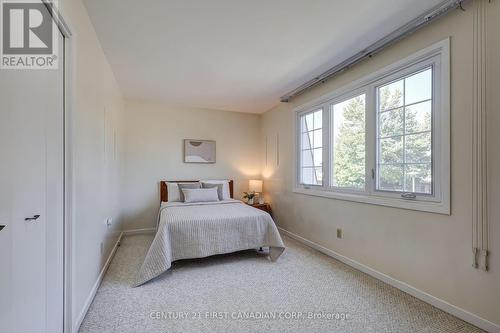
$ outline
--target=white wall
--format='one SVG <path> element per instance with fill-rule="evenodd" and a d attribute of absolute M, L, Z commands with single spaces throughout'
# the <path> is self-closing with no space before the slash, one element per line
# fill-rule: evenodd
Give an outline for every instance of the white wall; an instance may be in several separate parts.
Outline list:
<path fill-rule="evenodd" d="M 472 35 L 472 9 L 468 6 L 465 12 L 457 11 L 429 26 L 380 54 L 322 85 L 311 90 L 287 104 L 282 104 L 264 114 L 262 118 L 262 135 L 273 139 L 278 132 L 280 136 L 280 166 L 276 162 L 276 144 L 274 139 L 268 142 L 268 164 L 263 166 L 266 197 L 270 200 L 277 223 L 282 227 L 294 233 L 397 279 L 490 321 L 500 325 L 500 218 L 499 198 L 500 178 L 497 171 L 500 167 L 500 135 L 497 129 L 500 125 L 499 106 L 500 45 L 497 33 L 500 29 L 500 2 L 494 1 L 487 5 L 489 96 L 489 165 L 490 175 L 488 185 L 490 194 L 489 209 L 490 217 L 491 271 L 486 272 L 472 268 L 471 232 L 472 226 L 472 124 Z M 452 145 L 451 150 L 452 216 L 412 211 L 296 194 L 292 192 L 293 176 L 293 108 L 386 66 L 451 35 L 451 125 Z M 343 228 L 344 238 L 340 240 L 336 238 L 336 228 Z"/>
<path fill-rule="evenodd" d="M 185 109 L 128 101 L 126 105 L 125 119 L 125 155 L 121 202 L 123 209 L 125 229 L 150 228 L 155 225 L 160 202 L 159 195 L 159 180 L 188 180 L 209 178 L 234 180 L 235 199 L 241 197 L 241 192 L 247 190 L 248 179 L 260 178 L 261 168 L 259 139 L 260 135 L 260 115 L 200 109 Z M 203 139 L 216 140 L 216 164 L 183 164 L 183 139 Z"/>
<path fill-rule="evenodd" d="M 62 13 L 70 25 L 73 35 L 71 39 L 71 56 L 72 67 L 68 69 L 71 73 L 73 133 L 72 137 L 74 185 L 73 200 L 74 208 L 72 222 L 73 243 L 72 248 L 72 321 L 75 326 L 85 307 L 88 297 L 109 254 L 121 230 L 118 195 L 119 162 L 121 147 L 121 120 L 123 105 L 123 100 L 110 67 L 101 48 L 84 6 L 80 0 L 61 0 L 60 4 Z M 109 229 L 105 224 L 106 217 L 112 217 L 115 221 Z"/>

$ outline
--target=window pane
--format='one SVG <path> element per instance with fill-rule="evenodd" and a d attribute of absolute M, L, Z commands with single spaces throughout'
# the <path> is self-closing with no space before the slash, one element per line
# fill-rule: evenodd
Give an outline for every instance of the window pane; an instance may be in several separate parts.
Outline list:
<path fill-rule="evenodd" d="M 306 118 L 305 119 L 304 128 L 303 126 L 302 132 L 304 132 L 309 131 L 313 129 L 313 122 L 314 118 L 313 113 L 310 113 L 302 117 Z"/>
<path fill-rule="evenodd" d="M 310 167 L 314 166 L 313 163 L 313 159 L 312 150 L 304 150 L 303 152 L 302 150 L 301 165 L 303 167 Z"/>
<path fill-rule="evenodd" d="M 343 102 L 332 105 L 331 109 L 333 122 L 333 162 L 332 185 L 337 187 L 358 188 L 365 188 L 365 115 L 366 111 L 365 104 L 365 95 L 363 94 Z"/>
<path fill-rule="evenodd" d="M 408 192 L 421 193 L 428 194 L 432 194 L 432 169 L 430 164 L 415 164 L 411 165 L 406 165 L 405 174 L 405 191 Z"/>
<path fill-rule="evenodd" d="M 321 110 L 314 112 L 314 129 L 321 129 L 322 127 L 322 110 Z"/>
<path fill-rule="evenodd" d="M 431 113 L 432 101 L 428 101 L 426 102 L 420 103 L 412 105 L 406 108 L 405 120 L 406 128 L 406 133 L 412 133 L 416 132 L 429 131 L 431 130 L 432 120 L 432 111 Z"/>
<path fill-rule="evenodd" d="M 378 95 L 379 101 L 379 110 L 381 111 L 394 108 L 399 107 L 403 105 L 403 86 L 404 88 L 403 79 L 398 81 L 394 82 L 384 86 L 380 87 L 378 91 L 379 97 Z"/>
<path fill-rule="evenodd" d="M 392 136 L 397 135 L 403 135 L 403 108 L 382 112 L 379 117 L 379 133 L 380 137 Z"/>
<path fill-rule="evenodd" d="M 316 148 L 321 148 L 322 146 L 322 134 L 323 136 L 322 130 L 315 130 L 316 131 L 312 132 L 313 134 L 313 147 Z"/>
<path fill-rule="evenodd" d="M 316 168 L 314 169 L 316 182 L 315 185 L 321 185 L 323 180 L 322 169 L 323 168 Z"/>
<path fill-rule="evenodd" d="M 302 168 L 301 171 L 301 183 L 306 184 L 315 184 L 316 182 L 315 183 L 313 168 Z"/>
<path fill-rule="evenodd" d="M 378 124 L 377 133 L 378 141 L 377 162 L 379 178 L 377 184 L 377 189 L 384 190 L 429 193 L 432 189 L 432 178 L 430 174 L 432 167 L 432 73 L 433 69 L 430 67 L 422 71 L 410 75 L 390 84 L 378 88 Z"/>
<path fill-rule="evenodd" d="M 403 184 L 404 180 L 403 173 L 403 165 L 381 165 L 379 168 L 379 176 L 378 187 L 380 190 L 397 191 L 403 191 Z"/>
<path fill-rule="evenodd" d="M 322 141 L 323 132 L 322 129 L 322 115 L 323 111 L 320 109 L 301 116 L 300 119 L 301 126 L 300 149 L 300 181 L 302 184 L 315 185 L 321 185 L 322 177 L 323 154 Z"/>
<path fill-rule="evenodd" d="M 301 148 L 302 150 L 307 149 L 313 148 L 311 147 L 311 143 L 312 139 L 310 136 L 312 132 L 301 133 L 302 140 L 301 141 Z"/>
<path fill-rule="evenodd" d="M 379 163 L 386 164 L 403 163 L 404 159 L 403 154 L 403 136 L 394 137 L 381 139 L 380 138 L 379 155 Z"/>
<path fill-rule="evenodd" d="M 432 147 L 431 138 L 431 132 L 426 133 L 407 135 L 405 145 L 406 163 L 414 163 L 431 162 L 431 151 Z"/>
<path fill-rule="evenodd" d="M 321 185 L 322 181 L 322 168 L 305 167 L 301 169 L 301 182 L 302 184 L 315 185 Z"/>
<path fill-rule="evenodd" d="M 323 155 L 322 157 L 323 152 L 321 148 L 317 149 L 314 149 L 313 152 L 313 158 L 314 166 L 317 167 L 322 166 L 322 161 Z"/>
<path fill-rule="evenodd" d="M 406 105 L 430 99 L 432 98 L 432 67 L 426 70 L 408 77 L 405 80 L 405 103 Z"/>

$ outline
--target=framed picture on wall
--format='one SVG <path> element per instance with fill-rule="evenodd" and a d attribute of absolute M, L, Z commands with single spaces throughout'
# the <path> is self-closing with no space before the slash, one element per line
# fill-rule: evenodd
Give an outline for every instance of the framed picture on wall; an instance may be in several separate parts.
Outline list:
<path fill-rule="evenodd" d="M 184 163 L 216 163 L 216 141 L 212 140 L 206 140 L 184 139 Z"/>

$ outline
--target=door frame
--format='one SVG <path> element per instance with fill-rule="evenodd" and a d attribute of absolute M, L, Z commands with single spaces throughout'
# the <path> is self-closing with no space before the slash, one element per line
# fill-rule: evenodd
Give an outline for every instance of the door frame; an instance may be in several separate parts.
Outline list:
<path fill-rule="evenodd" d="M 63 210 L 63 269 L 63 301 L 63 333 L 72 333 L 73 329 L 72 306 L 72 281 L 73 277 L 72 270 L 73 255 L 72 246 L 73 235 L 72 230 L 72 223 L 74 220 L 74 186 L 73 151 L 72 147 L 73 141 L 73 132 L 74 125 L 73 120 L 74 100 L 74 77 L 75 67 L 74 37 L 70 26 L 59 8 L 50 0 L 41 0 L 47 8 L 59 30 L 62 35 L 64 43 L 63 48 L 64 61 L 63 66 L 63 137 L 63 158 L 64 162 L 63 189 Z"/>

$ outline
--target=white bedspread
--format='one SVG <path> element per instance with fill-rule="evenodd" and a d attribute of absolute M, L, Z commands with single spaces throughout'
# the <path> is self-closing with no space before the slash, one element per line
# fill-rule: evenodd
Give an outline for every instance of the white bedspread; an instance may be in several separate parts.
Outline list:
<path fill-rule="evenodd" d="M 183 259 L 198 258 L 262 247 L 270 247 L 269 257 L 274 261 L 284 252 L 284 245 L 276 226 L 268 213 L 249 206 L 237 200 L 227 200 L 214 203 L 182 203 L 178 202 L 162 203 L 160 210 L 156 235 L 141 267 L 134 286 L 138 286 L 158 276 L 170 268 L 173 261 Z"/>

